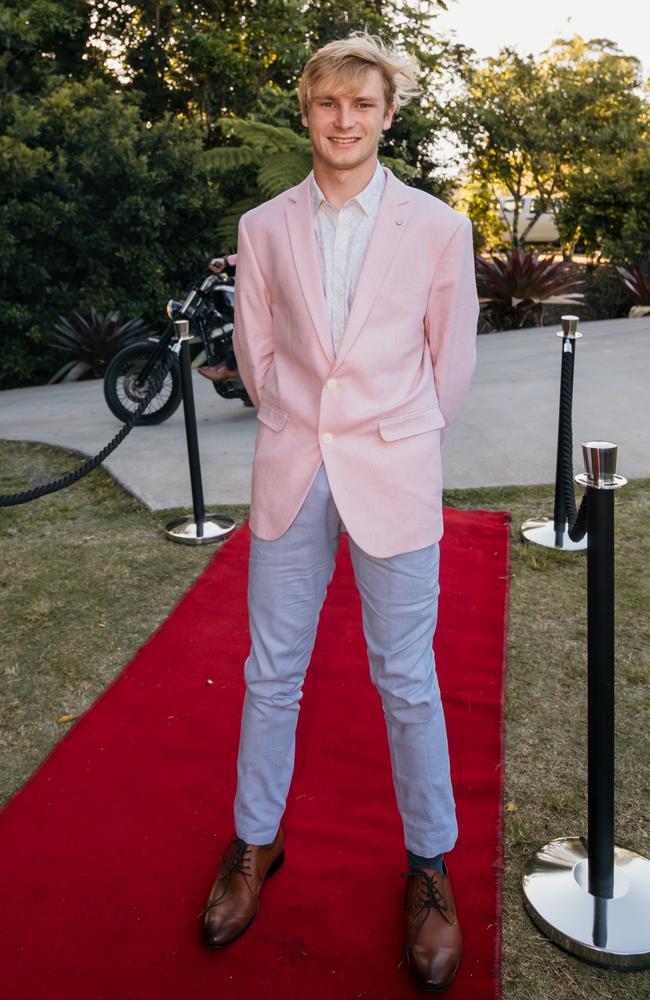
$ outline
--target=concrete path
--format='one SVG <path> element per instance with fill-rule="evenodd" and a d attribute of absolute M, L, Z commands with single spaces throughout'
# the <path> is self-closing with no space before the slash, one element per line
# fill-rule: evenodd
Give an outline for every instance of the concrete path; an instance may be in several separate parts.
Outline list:
<path fill-rule="evenodd" d="M 478 363 L 474 380 L 459 417 L 442 446 L 446 485 L 450 488 L 554 482 L 561 355 L 559 339 L 551 327 L 480 336 L 478 340 Z M 580 443 L 592 439 L 608 439 L 619 445 L 618 471 L 628 478 L 650 477 L 650 317 L 583 323 L 576 353 L 574 392 L 574 470 L 583 471 Z M 0 393 L 0 438 L 39 441 L 74 449 L 86 456 L 96 454 L 121 426 L 104 403 L 102 383 L 97 381 L 11 390 Z M 211 384 L 197 375 L 194 384 L 206 504 L 250 503 L 250 470 L 257 426 L 255 410 L 217 396 Z M 152 510 L 191 505 L 191 499 L 182 407 L 165 423 L 152 427 L 136 427 L 105 463 L 105 467 Z"/>

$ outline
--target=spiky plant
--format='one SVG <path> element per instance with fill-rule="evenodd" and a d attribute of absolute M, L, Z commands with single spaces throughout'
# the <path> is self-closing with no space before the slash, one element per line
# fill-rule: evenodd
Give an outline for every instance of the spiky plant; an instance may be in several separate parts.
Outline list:
<path fill-rule="evenodd" d="M 256 188 L 233 204 L 220 220 L 216 228 L 216 236 L 220 246 L 232 248 L 236 245 L 238 222 L 243 213 L 302 181 L 312 168 L 312 148 L 309 139 L 298 135 L 289 128 L 231 117 L 222 117 L 217 121 L 227 136 L 242 140 L 242 145 L 218 147 L 209 151 L 209 155 L 222 171 L 227 171 L 250 165 L 257 166 Z M 391 158 L 381 155 L 381 162 L 403 178 L 415 176 L 416 169 L 401 159 Z"/>
<path fill-rule="evenodd" d="M 499 255 L 492 254 L 490 259 L 476 257 L 477 288 L 480 303 L 485 306 L 484 319 L 488 329 L 496 330 L 517 329 L 531 324 L 539 326 L 543 324 L 543 304 L 578 304 L 583 298 L 583 293 L 574 290 L 582 281 L 577 278 L 574 266 L 568 261 L 555 262 L 552 257 L 540 258 L 539 251 L 525 251 L 521 249 L 515 249 Z"/>
<path fill-rule="evenodd" d="M 119 311 L 112 311 L 102 316 L 91 307 L 89 319 L 74 311 L 70 320 L 60 315 L 54 326 L 56 331 L 51 340 L 52 346 L 73 356 L 50 378 L 48 385 L 61 381 L 67 382 L 88 378 L 102 377 L 109 361 L 122 348 L 133 341 L 143 339 L 151 332 L 151 328 L 140 318 L 125 319 Z"/>
<path fill-rule="evenodd" d="M 646 264 L 646 274 L 637 266 L 631 267 L 620 265 L 615 267 L 624 285 L 629 289 L 633 296 L 636 306 L 650 306 L 650 260 Z"/>

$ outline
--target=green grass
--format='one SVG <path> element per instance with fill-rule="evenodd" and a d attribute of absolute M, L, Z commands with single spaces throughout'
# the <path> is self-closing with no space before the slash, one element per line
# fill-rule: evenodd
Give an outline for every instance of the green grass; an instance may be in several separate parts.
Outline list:
<path fill-rule="evenodd" d="M 101 469 L 70 489 L 27 505 L 0 511 L 3 570 L 0 586 L 0 614 L 3 625 L 0 708 L 0 804 L 20 788 L 72 724 L 56 721 L 66 714 L 78 716 L 91 705 L 173 607 L 215 552 L 215 546 L 190 547 L 168 543 L 161 528 L 180 511 L 148 512 Z M 504 997 L 508 1000 L 634 1000 L 650 996 L 650 973 L 621 974 L 598 969 L 564 954 L 537 932 L 522 908 L 520 890 L 522 865 L 536 847 L 558 836 L 584 834 L 586 825 L 585 712 L 586 688 L 586 585 L 584 556 L 559 553 L 521 544 L 518 527 L 528 517 L 552 512 L 552 488 L 541 486 L 447 492 L 444 503 L 453 507 L 510 510 L 512 517 L 506 728 L 506 870 L 504 884 Z M 650 481 L 635 481 L 616 494 L 617 760 L 616 842 L 650 856 L 648 817 L 649 649 Z M 0 493 L 14 492 L 53 478 L 77 466 L 77 455 L 44 445 L 0 442 Z M 247 507 L 216 508 L 242 523 Z"/>

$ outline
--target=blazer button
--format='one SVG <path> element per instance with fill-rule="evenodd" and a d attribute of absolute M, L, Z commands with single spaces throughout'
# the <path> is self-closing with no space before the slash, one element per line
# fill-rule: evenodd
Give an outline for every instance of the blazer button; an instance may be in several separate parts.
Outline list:
<path fill-rule="evenodd" d="M 332 390 L 336 388 L 337 386 L 337 379 L 333 378 L 329 378 L 327 382 L 327 388 Z"/>
<path fill-rule="evenodd" d="M 333 436 L 331 433 L 327 432 L 323 434 L 322 438 L 324 443 L 331 443 L 333 440 Z"/>

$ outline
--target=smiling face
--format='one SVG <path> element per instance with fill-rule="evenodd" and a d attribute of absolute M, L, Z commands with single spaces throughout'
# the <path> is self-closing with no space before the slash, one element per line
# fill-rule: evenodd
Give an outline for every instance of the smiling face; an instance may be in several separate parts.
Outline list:
<path fill-rule="evenodd" d="M 383 77 L 380 71 L 370 66 L 350 92 L 331 76 L 318 81 L 314 84 L 310 98 L 308 114 L 302 116 L 302 125 L 308 128 L 313 150 L 314 165 L 327 170 L 352 170 L 376 159 L 379 140 L 382 132 L 390 127 L 394 111 L 392 106 L 387 108 Z"/>

